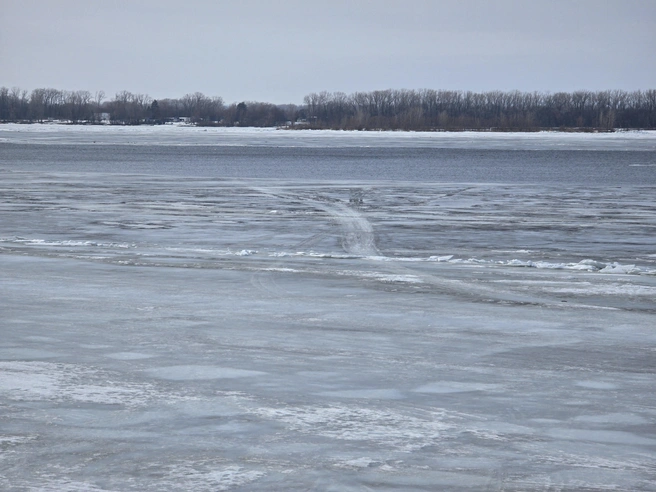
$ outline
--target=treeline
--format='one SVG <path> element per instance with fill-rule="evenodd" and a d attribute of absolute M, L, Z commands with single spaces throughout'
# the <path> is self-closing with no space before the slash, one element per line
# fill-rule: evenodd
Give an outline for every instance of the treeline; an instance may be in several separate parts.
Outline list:
<path fill-rule="evenodd" d="M 529 130 L 548 128 L 609 129 L 620 128 L 656 128 L 656 90 L 626 92 L 617 90 L 593 92 L 585 91 L 550 93 L 513 91 L 509 92 L 495 91 L 478 93 L 469 91 L 439 91 L 429 90 L 384 90 L 351 94 L 322 92 L 307 95 L 304 100 L 310 123 L 316 128 L 363 129 L 458 130 L 464 129 Z"/>
<path fill-rule="evenodd" d="M 268 103 L 256 102 L 244 102 L 225 105 L 221 97 L 209 97 L 199 92 L 188 94 L 178 99 L 165 99 L 155 100 L 146 94 L 135 94 L 128 91 L 122 91 L 116 94 L 113 99 L 105 100 L 105 94 L 102 90 L 93 94 L 87 90 L 67 91 L 49 88 L 37 89 L 30 92 L 16 88 L 0 87 L 0 122 L 24 122 L 65 121 L 73 123 L 108 123 L 126 125 L 151 124 L 160 124 L 173 121 L 183 121 L 203 125 L 246 126 L 257 126 L 262 127 L 284 125 L 289 121 L 295 121 L 299 117 L 297 107 L 293 105 L 280 106 Z"/>
<path fill-rule="evenodd" d="M 530 130 L 549 129 L 610 130 L 618 128 L 656 128 L 656 90 L 636 91 L 585 91 L 549 93 L 510 91 L 492 91 L 488 92 L 420 90 L 382 90 L 349 94 L 322 92 L 305 95 L 303 105 L 278 105 L 262 102 L 243 102 L 226 105 L 221 97 L 209 97 L 199 92 L 191 93 L 180 98 L 155 100 L 147 95 L 122 91 L 106 101 L 104 91 L 64 91 L 50 88 L 36 89 L 30 92 L 16 88 L 0 87 L 0 122 L 40 122 L 56 120 L 74 123 L 106 123 L 127 125 L 150 124 L 184 121 L 199 125 L 316 128 L 360 130 Z"/>

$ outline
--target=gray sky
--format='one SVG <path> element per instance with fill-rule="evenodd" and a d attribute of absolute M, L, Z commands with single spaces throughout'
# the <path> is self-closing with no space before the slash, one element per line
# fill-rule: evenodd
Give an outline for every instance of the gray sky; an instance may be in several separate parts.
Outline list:
<path fill-rule="evenodd" d="M 305 94 L 322 90 L 350 92 L 390 88 L 431 89 L 554 91 L 656 88 L 656 0 L 349 0 L 232 0 L 0 0 L 0 85 L 30 90 L 41 87 L 75 90 L 105 91 L 109 99 L 123 89 L 157 98 L 178 97 L 197 90 L 209 96 L 221 96 L 228 103 L 249 99 L 277 103 L 301 103 Z"/>

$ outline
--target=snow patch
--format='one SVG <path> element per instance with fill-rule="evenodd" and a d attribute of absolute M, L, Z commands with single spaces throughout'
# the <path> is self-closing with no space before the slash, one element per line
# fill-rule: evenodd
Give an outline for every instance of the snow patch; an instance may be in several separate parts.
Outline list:
<path fill-rule="evenodd" d="M 166 468 L 166 479 L 162 485 L 168 482 L 174 488 L 178 488 L 179 484 L 184 484 L 184 489 L 201 492 L 208 491 L 222 491 L 231 490 L 251 483 L 266 475 L 264 472 L 253 470 L 248 470 L 242 467 L 234 465 L 213 468 L 211 463 L 201 464 L 203 470 L 197 470 L 198 465 L 186 464 L 172 465 Z"/>
<path fill-rule="evenodd" d="M 443 432 L 454 427 L 446 421 L 449 417 L 445 411 L 435 410 L 422 412 L 423 415 L 408 415 L 389 409 L 382 408 L 378 409 L 357 407 L 331 405 L 333 406 L 305 406 L 273 408 L 269 407 L 253 409 L 253 413 L 265 418 L 285 423 L 290 429 L 299 432 L 319 435 L 335 439 L 349 441 L 370 441 L 406 452 L 410 452 L 435 443 L 441 439 Z"/>
<path fill-rule="evenodd" d="M 0 362 L 0 393 L 12 400 L 21 401 L 31 401 L 46 400 L 87 402 L 116 405 L 139 406 L 156 397 L 158 393 L 152 385 L 144 383 L 117 382 L 119 378 L 106 371 L 84 366 L 60 363 L 14 361 L 16 362 Z"/>

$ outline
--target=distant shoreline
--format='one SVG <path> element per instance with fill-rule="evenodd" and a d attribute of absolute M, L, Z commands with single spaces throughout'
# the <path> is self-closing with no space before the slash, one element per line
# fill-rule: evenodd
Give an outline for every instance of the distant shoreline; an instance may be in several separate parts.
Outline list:
<path fill-rule="evenodd" d="M 163 127 L 197 128 L 272 129 L 284 131 L 323 131 L 376 133 L 380 132 L 391 133 L 409 132 L 414 133 L 461 133 L 465 132 L 488 133 L 609 133 L 636 131 L 654 131 L 654 128 L 613 128 L 565 127 L 505 128 L 455 128 L 445 129 L 439 128 L 413 129 L 397 128 L 393 129 L 383 128 L 364 128 L 360 129 L 323 127 L 298 124 L 293 125 L 251 126 L 241 126 L 214 124 L 170 122 L 162 123 L 145 123 L 133 124 L 61 121 L 1 121 L 0 125 L 21 125 L 29 126 L 34 125 L 72 127 L 122 128 L 137 127 Z"/>
<path fill-rule="evenodd" d="M 121 91 L 108 101 L 103 91 L 66 91 L 50 88 L 35 89 L 30 93 L 19 88 L 0 87 L 0 122 L 35 123 L 56 121 L 71 124 L 154 125 L 181 123 L 207 127 L 272 127 L 290 129 L 318 129 L 376 131 L 436 131 L 522 132 L 551 131 L 600 133 L 624 129 L 656 129 L 656 89 L 625 91 L 620 90 L 560 92 L 487 91 L 483 92 L 422 89 L 418 90 L 390 89 L 350 93 L 324 91 L 305 95 L 302 104 L 276 104 L 254 101 L 225 104 L 221 96 L 209 97 L 199 92 L 187 94 L 180 98 L 154 99 L 147 95 Z"/>
<path fill-rule="evenodd" d="M 526 132 L 492 131 L 397 131 L 309 129 L 288 130 L 275 127 L 204 127 L 190 124 L 143 125 L 79 125 L 54 123 L 34 124 L 0 124 L 0 146 L 6 148 L 16 145 L 43 146 L 57 146 L 61 145 L 94 147 L 101 146 L 209 147 L 221 147 L 237 149 L 241 147 L 281 147 L 302 149 L 330 147 L 335 148 L 357 148 L 364 147 L 396 149 L 407 147 L 429 149 L 564 150 L 594 150 L 641 151 L 656 152 L 656 130 L 623 130 L 599 132 L 545 130 Z"/>

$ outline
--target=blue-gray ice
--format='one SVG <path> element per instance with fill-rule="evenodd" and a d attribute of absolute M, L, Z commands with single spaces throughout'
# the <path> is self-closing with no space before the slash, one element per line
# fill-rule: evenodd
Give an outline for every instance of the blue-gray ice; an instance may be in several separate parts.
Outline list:
<path fill-rule="evenodd" d="M 656 185 L 621 186 L 359 182 L 255 179 L 251 180 L 23 170 L 2 162 L 0 192 L 0 489 L 13 491 L 90 490 L 656 490 L 656 246 Z"/>

